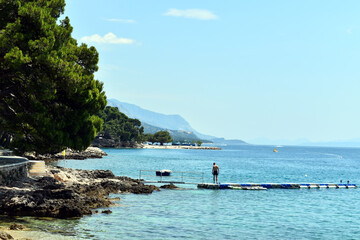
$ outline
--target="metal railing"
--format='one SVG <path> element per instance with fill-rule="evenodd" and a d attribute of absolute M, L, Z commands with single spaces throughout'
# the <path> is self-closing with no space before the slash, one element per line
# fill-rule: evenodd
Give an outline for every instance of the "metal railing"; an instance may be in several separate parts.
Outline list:
<path fill-rule="evenodd" d="M 202 172 L 179 171 L 171 171 L 171 172 L 170 176 L 165 176 L 161 174 L 162 175 L 158 176 L 157 177 L 156 172 L 160 170 L 139 170 L 139 180 L 143 180 L 144 182 L 151 183 L 167 183 L 188 184 L 196 184 L 203 183 L 204 183 L 204 173 Z M 145 177 L 151 177 L 151 180 L 149 180 L 141 179 Z M 151 175 L 145 173 L 150 173 L 150 172 L 154 173 Z M 153 178 L 158 179 L 160 178 L 160 180 L 152 180 L 155 179 Z M 194 182 L 190 182 L 190 180 L 192 181 Z"/>

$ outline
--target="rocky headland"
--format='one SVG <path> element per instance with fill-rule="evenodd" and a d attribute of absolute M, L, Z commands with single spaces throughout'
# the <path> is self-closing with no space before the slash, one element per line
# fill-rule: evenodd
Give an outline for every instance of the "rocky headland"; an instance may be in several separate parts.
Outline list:
<path fill-rule="evenodd" d="M 152 185 L 145 185 L 138 180 L 125 177 L 121 177 L 115 176 L 110 170 L 84 170 L 56 167 L 47 167 L 47 172 L 46 176 L 36 177 L 29 177 L 13 183 L 7 186 L 0 186 L 0 214 L 11 216 L 30 216 L 43 217 L 66 218 L 79 217 L 92 214 L 96 208 L 104 207 L 108 207 L 113 204 L 108 197 L 110 193 L 123 193 L 148 194 L 160 189 Z"/>

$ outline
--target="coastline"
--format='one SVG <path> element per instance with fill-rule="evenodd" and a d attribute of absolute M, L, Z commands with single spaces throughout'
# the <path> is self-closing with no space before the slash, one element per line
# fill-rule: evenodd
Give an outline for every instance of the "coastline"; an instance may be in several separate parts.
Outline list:
<path fill-rule="evenodd" d="M 147 194 L 160 190 L 155 186 L 142 184 L 139 180 L 133 179 L 126 177 L 118 177 L 108 170 L 85 170 L 57 167 L 45 166 L 45 174 L 38 176 L 30 176 L 8 185 L 0 185 L 0 214 L 4 216 L 15 217 L 14 220 L 4 221 L 0 222 L 0 239 L 7 234 L 11 236 L 3 239 L 24 239 L 28 240 L 43 239 L 60 240 L 77 239 L 73 236 L 66 236 L 56 233 L 49 232 L 31 228 L 31 226 L 24 226 L 19 229 L 13 229 L 10 224 L 16 224 L 16 217 L 26 216 L 35 217 L 48 217 L 56 219 L 65 218 L 80 218 L 86 215 L 99 214 L 109 214 L 112 210 L 107 210 L 103 212 L 98 208 L 108 208 L 114 205 L 119 200 L 109 199 L 109 193 L 124 193 Z M 84 151 L 73 151 L 69 149 L 66 150 L 66 159 L 70 158 L 74 159 L 99 158 L 108 155 L 98 147 L 90 147 Z M 173 146 L 143 145 L 140 147 L 150 149 L 186 149 L 209 150 L 221 150 L 221 148 L 214 147 L 186 146 Z M 55 154 L 37 155 L 29 152 L 26 157 L 32 159 L 48 161 L 64 159 L 62 153 Z"/>
<path fill-rule="evenodd" d="M 95 209 L 111 206 L 113 204 L 108 197 L 110 193 L 123 193 L 148 194 L 160 189 L 152 185 L 145 185 L 139 180 L 123 176 L 116 176 L 109 170 L 86 170 L 46 166 L 45 174 L 41 176 L 29 176 L 20 180 L 7 185 L 0 185 L 0 214 L 7 216 L 30 216 L 41 217 L 64 218 L 80 217 L 93 214 Z"/>
<path fill-rule="evenodd" d="M 160 189 L 153 185 L 145 185 L 138 180 L 122 176 L 116 176 L 109 170 L 86 170 L 67 168 L 46 166 L 46 171 L 44 175 L 40 176 L 29 176 L 8 185 L 0 185 L 0 215 L 9 217 L 14 220 L 0 222 L 0 239 L 74 239 L 74 237 L 70 237 L 47 232 L 29 229 L 26 225 L 17 225 L 16 217 L 20 216 L 41 217 L 60 219 L 80 218 L 86 215 L 99 214 L 111 214 L 112 210 L 108 209 L 121 199 L 117 198 L 113 199 L 109 198 L 109 194 L 114 193 L 118 194 L 122 193 L 149 194 Z M 12 237 L 6 236 L 7 232 Z"/>
<path fill-rule="evenodd" d="M 217 147 L 198 146 L 193 146 L 175 145 L 162 145 L 164 146 L 156 145 L 145 145 L 144 143 L 143 148 L 146 149 L 187 149 L 204 150 L 222 150 L 221 148 Z"/>
<path fill-rule="evenodd" d="M 82 160 L 92 158 L 102 158 L 103 156 L 107 156 L 107 154 L 99 148 L 97 147 L 89 147 L 83 151 L 77 151 L 70 149 L 66 149 L 65 151 L 65 155 L 64 157 L 63 152 L 61 152 L 54 154 L 37 154 L 34 152 L 28 152 L 23 155 L 25 157 L 29 159 L 30 160 L 46 160 L 44 161 L 58 160 L 67 159 L 73 159 Z"/>
<path fill-rule="evenodd" d="M 53 161 L 67 159 L 74 159 L 81 160 L 95 158 L 101 158 L 108 155 L 100 148 L 110 148 L 107 146 L 102 146 L 99 145 L 90 147 L 83 151 L 75 151 L 71 149 L 65 149 L 65 157 L 62 152 L 54 154 L 36 154 L 33 152 L 26 152 L 23 156 L 30 160 L 34 160 Z M 174 145 L 156 145 L 141 144 L 131 147 L 111 147 L 118 149 L 128 149 L 126 148 L 135 149 L 176 149 L 209 150 L 223 150 L 219 147 L 200 146 L 196 146 Z M 7 154 L 3 154 L 5 153 L 0 154 L 1 155 L 11 155 L 11 151 Z"/>

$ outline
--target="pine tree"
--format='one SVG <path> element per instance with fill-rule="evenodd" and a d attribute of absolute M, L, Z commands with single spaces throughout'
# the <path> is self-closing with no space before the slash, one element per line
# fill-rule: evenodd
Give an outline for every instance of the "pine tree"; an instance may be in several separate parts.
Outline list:
<path fill-rule="evenodd" d="M 39 153 L 54 153 L 68 147 L 78 150 L 85 149 L 101 129 L 102 121 L 96 114 L 107 105 L 102 83 L 94 79 L 94 74 L 98 69 L 98 54 L 97 50 L 84 44 L 78 45 L 76 40 L 71 36 L 72 30 L 69 18 L 58 21 L 59 17 L 64 12 L 65 0 L 0 0 L 0 141 L 7 142 L 11 138 L 10 147 L 20 152 L 29 151 L 35 151 Z"/>

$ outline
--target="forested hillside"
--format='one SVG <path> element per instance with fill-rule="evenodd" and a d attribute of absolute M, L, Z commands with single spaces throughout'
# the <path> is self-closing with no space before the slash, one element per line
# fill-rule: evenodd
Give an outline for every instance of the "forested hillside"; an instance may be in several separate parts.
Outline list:
<path fill-rule="evenodd" d="M 102 130 L 93 142 L 93 145 L 97 146 L 110 147 L 131 147 L 139 143 L 143 140 L 143 133 L 144 129 L 141 125 L 141 122 L 137 119 L 133 119 L 128 117 L 123 113 L 120 112 L 117 107 L 113 107 L 107 106 L 104 110 L 100 111 L 98 115 L 103 121 L 103 128 Z"/>

